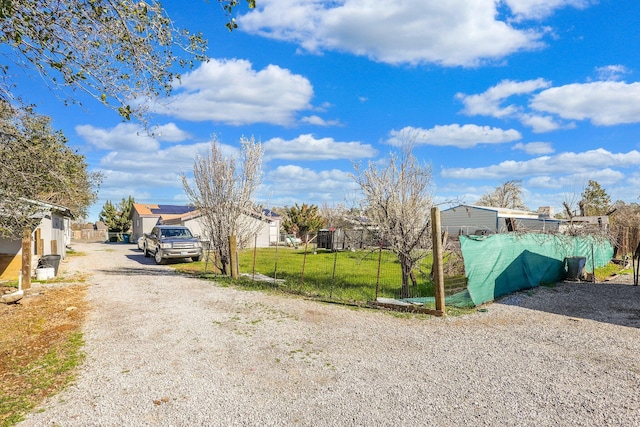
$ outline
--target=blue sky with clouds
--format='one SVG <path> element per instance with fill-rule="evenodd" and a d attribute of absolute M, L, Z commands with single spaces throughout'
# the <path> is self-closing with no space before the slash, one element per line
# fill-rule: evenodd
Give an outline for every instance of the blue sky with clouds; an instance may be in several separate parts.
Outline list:
<path fill-rule="evenodd" d="M 380 161 L 408 135 L 415 139 L 415 155 L 433 168 L 435 201 L 457 200 L 468 204 L 507 180 L 521 180 L 526 204 L 532 209 L 550 204 L 558 212 L 563 202 L 575 203 L 589 180 L 597 180 L 613 198 L 637 203 L 640 192 L 640 30 L 640 2 L 632 0 L 408 0 L 387 3 L 375 0 L 258 0 L 255 11 L 241 10 L 237 17 L 238 29 L 230 34 L 224 27 L 225 18 L 216 2 L 168 0 L 162 1 L 177 26 L 203 32 L 209 42 L 211 60 L 184 74 L 171 97 L 152 106 L 154 136 L 148 136 L 137 122 L 126 122 L 97 103 L 87 102 L 84 108 L 64 106 L 36 77 L 19 86 L 26 99 L 39 105 L 38 112 L 54 117 L 54 127 L 62 129 L 74 146 L 87 157 L 92 169 L 102 171 L 106 177 L 89 220 L 95 220 L 105 200 L 117 201 L 132 194 L 139 203 L 188 204 L 181 186 L 180 173 L 192 170 L 194 155 L 205 152 L 214 136 L 230 154 L 238 149 L 241 136 L 253 136 L 265 145 L 265 180 L 256 201 L 270 207 L 297 203 L 348 204 L 353 200 L 352 162 Z"/>

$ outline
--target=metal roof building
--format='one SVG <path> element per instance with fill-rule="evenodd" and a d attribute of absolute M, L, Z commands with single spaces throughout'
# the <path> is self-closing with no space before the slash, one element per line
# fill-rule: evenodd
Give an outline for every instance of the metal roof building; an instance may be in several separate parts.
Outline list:
<path fill-rule="evenodd" d="M 441 223 L 442 229 L 448 231 L 450 236 L 477 234 L 486 234 L 501 233 L 511 231 L 529 231 L 552 232 L 557 231 L 564 221 L 550 217 L 550 209 L 541 207 L 541 212 L 535 212 L 503 208 L 469 205 L 459 205 L 454 207 L 441 211 Z"/>

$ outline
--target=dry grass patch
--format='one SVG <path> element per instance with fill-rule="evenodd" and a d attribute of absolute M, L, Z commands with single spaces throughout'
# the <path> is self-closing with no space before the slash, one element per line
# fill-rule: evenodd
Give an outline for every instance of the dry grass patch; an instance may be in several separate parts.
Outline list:
<path fill-rule="evenodd" d="M 88 307 L 85 298 L 87 285 L 72 285 L 41 290 L 37 295 L 24 298 L 17 304 L 6 305 L 0 303 L 0 426 L 10 426 L 23 419 L 23 416 L 49 396 L 60 390 L 74 378 L 76 366 L 82 361 L 83 355 L 81 351 L 82 341 L 81 327 Z"/>

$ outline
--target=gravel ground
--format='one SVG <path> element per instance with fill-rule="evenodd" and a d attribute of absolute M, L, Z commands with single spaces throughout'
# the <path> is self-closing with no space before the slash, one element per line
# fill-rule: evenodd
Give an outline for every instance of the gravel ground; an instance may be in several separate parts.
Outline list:
<path fill-rule="evenodd" d="M 396 316 L 386 313 L 222 287 L 173 273 L 169 266 L 156 266 L 132 245 L 76 243 L 73 248 L 88 255 L 69 258 L 61 267 L 66 271 L 91 271 L 89 295 L 92 310 L 84 330 L 87 356 L 76 383 L 32 413 L 21 426 L 263 426 L 278 425 L 323 426 L 404 426 L 427 425 L 452 426 L 635 426 L 640 424 L 640 287 L 630 286 L 623 276 L 617 284 L 564 283 L 552 288 L 543 288 L 512 295 L 473 314 L 455 318 Z"/>

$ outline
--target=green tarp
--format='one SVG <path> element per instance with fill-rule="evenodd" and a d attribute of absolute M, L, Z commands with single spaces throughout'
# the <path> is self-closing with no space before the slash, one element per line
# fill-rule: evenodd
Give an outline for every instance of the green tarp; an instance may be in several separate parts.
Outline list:
<path fill-rule="evenodd" d="M 510 293 L 548 283 L 552 283 L 562 280 L 566 275 L 566 257 L 586 257 L 586 271 L 591 272 L 595 268 L 606 265 L 613 257 L 613 247 L 609 241 L 586 236 L 571 236 L 530 233 L 510 233 L 485 236 L 459 236 L 466 274 L 468 279 L 468 293 L 476 306 Z"/>

